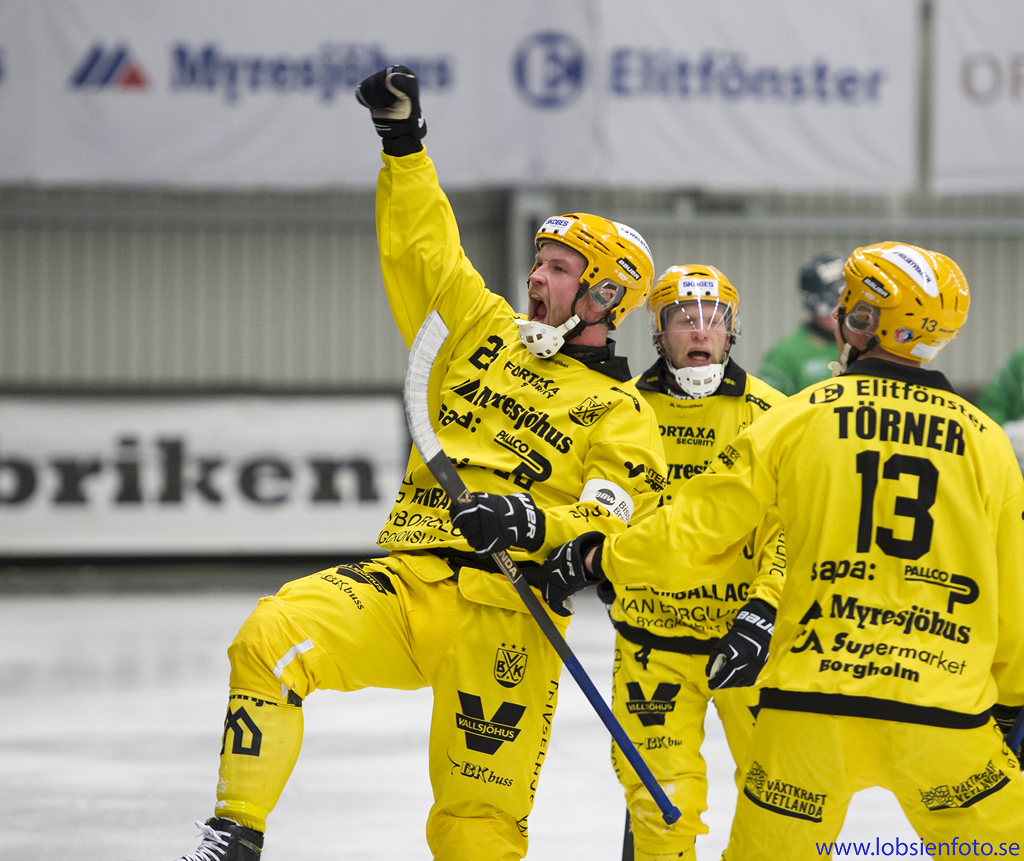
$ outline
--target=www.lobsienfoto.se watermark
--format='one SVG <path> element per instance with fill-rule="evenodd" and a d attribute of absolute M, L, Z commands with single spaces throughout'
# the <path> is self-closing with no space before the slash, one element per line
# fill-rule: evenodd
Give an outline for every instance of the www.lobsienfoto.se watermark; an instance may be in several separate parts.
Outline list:
<path fill-rule="evenodd" d="M 840 841 L 814 844 L 819 856 L 836 858 L 845 856 L 876 857 L 913 857 L 926 858 L 957 857 L 980 858 L 1021 857 L 1022 844 L 1018 842 L 1005 842 L 995 843 L 977 840 L 965 841 L 955 838 L 948 842 L 904 841 L 899 838 L 888 840 L 877 837 L 874 842 Z"/>

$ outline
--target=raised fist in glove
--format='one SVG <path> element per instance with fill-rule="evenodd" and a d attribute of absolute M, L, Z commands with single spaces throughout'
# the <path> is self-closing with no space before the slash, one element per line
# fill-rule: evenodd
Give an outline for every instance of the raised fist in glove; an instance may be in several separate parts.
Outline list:
<path fill-rule="evenodd" d="M 356 90 L 356 98 L 364 106 L 370 109 L 377 132 L 383 140 L 383 148 L 386 153 L 393 156 L 409 155 L 422 149 L 421 139 L 426 135 L 426 125 L 420 109 L 417 78 L 409 68 L 401 65 L 393 65 L 366 78 Z"/>
<path fill-rule="evenodd" d="M 545 529 L 544 513 L 536 507 L 530 495 L 523 493 L 504 496 L 486 493 L 473 493 L 469 502 L 454 501 L 450 507 L 451 521 L 478 555 L 488 555 L 499 552 L 513 546 L 529 551 L 538 550 L 543 544 Z"/>
<path fill-rule="evenodd" d="M 564 606 L 564 600 L 583 588 L 600 582 L 604 579 L 601 567 L 601 555 L 605 534 L 596 531 L 582 534 L 552 551 L 540 566 L 524 568 L 523 573 L 529 584 L 539 589 L 545 601 L 556 614 L 566 616 L 571 614 L 571 608 Z M 596 549 L 589 570 L 586 564 L 587 554 Z"/>
<path fill-rule="evenodd" d="M 1009 736 L 1022 707 L 1012 707 L 999 704 L 995 704 L 992 709 L 992 714 L 1009 747 L 1010 744 Z M 1016 748 L 1011 748 L 1024 771 L 1024 743 L 1018 743 Z"/>
<path fill-rule="evenodd" d="M 769 645 L 774 631 L 775 609 L 765 602 L 754 598 L 741 608 L 728 631 L 714 646 L 706 666 L 709 688 L 715 690 L 722 688 L 752 686 L 768 657 Z"/>

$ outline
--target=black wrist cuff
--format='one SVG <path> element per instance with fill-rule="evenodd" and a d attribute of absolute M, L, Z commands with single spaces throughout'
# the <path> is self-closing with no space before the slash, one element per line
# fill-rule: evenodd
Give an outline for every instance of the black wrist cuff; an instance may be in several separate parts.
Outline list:
<path fill-rule="evenodd" d="M 1012 727 L 1022 707 L 1013 707 L 1000 704 L 993 704 L 992 710 L 992 714 L 997 723 L 1004 732 L 1008 732 Z"/>
<path fill-rule="evenodd" d="M 401 157 L 419 152 L 423 149 L 423 145 L 420 139 L 411 134 L 407 134 L 389 138 L 383 138 L 382 143 L 383 149 L 386 154 L 396 157 Z"/>
<path fill-rule="evenodd" d="M 776 615 L 776 609 L 762 599 L 754 598 L 747 602 L 744 609 L 748 609 L 753 610 L 769 621 L 774 623 Z"/>
<path fill-rule="evenodd" d="M 587 534 L 581 548 L 585 568 L 587 567 L 585 560 L 591 549 L 596 548 L 592 561 L 590 565 L 591 573 L 587 575 L 587 579 L 593 582 L 597 582 L 605 579 L 605 577 L 601 563 L 605 534 L 596 532 Z"/>

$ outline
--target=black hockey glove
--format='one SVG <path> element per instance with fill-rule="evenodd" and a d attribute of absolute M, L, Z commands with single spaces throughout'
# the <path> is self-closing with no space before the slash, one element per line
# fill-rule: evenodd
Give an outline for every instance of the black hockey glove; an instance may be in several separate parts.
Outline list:
<path fill-rule="evenodd" d="M 728 631 L 717 643 L 710 654 L 706 669 L 710 690 L 717 690 L 723 688 L 752 686 L 768 657 L 769 645 L 774 631 L 775 609 L 765 602 L 754 598 L 741 608 Z"/>
<path fill-rule="evenodd" d="M 545 520 L 543 512 L 536 507 L 530 495 L 524 493 L 505 496 L 485 493 L 474 493 L 470 502 L 454 501 L 450 508 L 451 521 L 478 555 L 488 555 L 505 550 L 513 546 L 532 552 L 538 550 L 543 544 L 545 532 Z"/>
<path fill-rule="evenodd" d="M 994 704 L 992 711 L 993 717 L 1007 742 L 1009 746 L 1009 736 L 1015 722 L 1022 707 L 1012 707 L 999 704 Z M 1017 745 L 1013 752 L 1024 771 L 1024 743 Z"/>
<path fill-rule="evenodd" d="M 601 556 L 605 534 L 594 531 L 582 534 L 552 551 L 540 566 L 524 569 L 523 573 L 529 584 L 539 589 L 545 601 L 556 614 L 564 616 L 570 615 L 573 610 L 563 605 L 566 598 L 586 587 L 604 580 L 601 564 Z M 590 551 L 597 548 L 591 564 L 591 573 L 586 569 L 585 560 Z"/>
<path fill-rule="evenodd" d="M 366 78 L 356 90 L 356 98 L 364 106 L 370 109 L 377 132 L 383 140 L 384 153 L 394 156 L 404 156 L 420 151 L 423 147 L 421 140 L 426 134 L 426 125 L 420 109 L 417 78 L 409 68 L 401 65 L 393 65 Z"/>

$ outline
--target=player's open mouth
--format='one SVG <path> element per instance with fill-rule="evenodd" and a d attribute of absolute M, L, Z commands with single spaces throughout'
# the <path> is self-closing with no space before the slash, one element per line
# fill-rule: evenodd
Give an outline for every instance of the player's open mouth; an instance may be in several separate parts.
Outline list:
<path fill-rule="evenodd" d="M 688 352 L 687 357 L 692 366 L 703 366 L 711 363 L 711 355 L 708 351 L 696 349 Z"/>
<path fill-rule="evenodd" d="M 547 314 L 547 308 L 545 303 L 537 296 L 531 294 L 529 298 L 529 317 L 530 321 L 545 322 Z"/>

